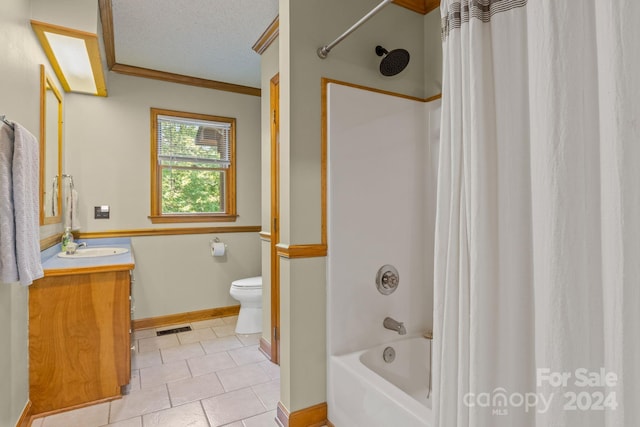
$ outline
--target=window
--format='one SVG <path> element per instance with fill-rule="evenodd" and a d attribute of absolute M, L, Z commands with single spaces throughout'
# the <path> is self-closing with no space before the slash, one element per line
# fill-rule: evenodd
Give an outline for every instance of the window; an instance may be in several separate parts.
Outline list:
<path fill-rule="evenodd" d="M 235 184 L 235 119 L 214 116 L 157 109 L 151 108 L 151 213 L 150 218 L 153 223 L 186 222 L 235 221 L 236 217 Z"/>

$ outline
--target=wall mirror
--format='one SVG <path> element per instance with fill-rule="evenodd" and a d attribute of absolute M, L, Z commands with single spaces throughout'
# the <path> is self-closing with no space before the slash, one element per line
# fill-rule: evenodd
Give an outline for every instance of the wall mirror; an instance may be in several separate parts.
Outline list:
<path fill-rule="evenodd" d="M 44 65 L 40 65 L 40 225 L 61 223 L 62 193 L 62 170 L 63 100 L 60 92 L 55 85 L 51 77 L 46 74 Z"/>

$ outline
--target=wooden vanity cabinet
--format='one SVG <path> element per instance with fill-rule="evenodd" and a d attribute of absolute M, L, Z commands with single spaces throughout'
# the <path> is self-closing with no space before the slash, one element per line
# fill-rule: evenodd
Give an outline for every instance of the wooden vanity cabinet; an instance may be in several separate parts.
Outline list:
<path fill-rule="evenodd" d="M 34 282 L 29 292 L 29 319 L 30 397 L 34 414 L 56 411 L 120 397 L 122 388 L 129 383 L 131 374 L 130 302 L 131 288 L 130 270 L 117 271 L 80 272 L 73 274 L 47 276 Z"/>

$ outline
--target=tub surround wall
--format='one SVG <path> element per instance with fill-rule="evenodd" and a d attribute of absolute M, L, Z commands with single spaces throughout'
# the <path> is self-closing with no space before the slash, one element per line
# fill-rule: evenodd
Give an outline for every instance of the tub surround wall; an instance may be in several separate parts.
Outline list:
<path fill-rule="evenodd" d="M 339 355 L 375 346 L 399 338 L 398 333 L 383 328 L 382 323 L 387 315 L 404 323 L 408 334 L 424 332 L 432 327 L 432 281 L 433 271 L 427 253 L 432 254 L 435 203 L 423 202 L 427 200 L 435 201 L 435 195 L 430 195 L 428 184 L 432 181 L 430 144 L 427 140 L 431 104 L 386 95 L 329 83 L 328 235 L 330 243 L 328 258 L 328 349 L 330 355 Z M 384 264 L 391 264 L 398 270 L 400 281 L 397 290 L 390 295 L 381 295 L 376 288 L 375 281 L 377 270 Z"/>
<path fill-rule="evenodd" d="M 327 351 L 330 358 L 328 367 L 329 377 L 328 391 L 329 419 L 333 420 L 332 407 L 344 407 L 344 402 L 336 403 L 341 395 L 333 380 L 337 376 L 334 356 L 352 353 L 402 339 L 399 333 L 383 328 L 383 319 L 388 316 L 404 323 L 408 335 L 419 335 L 432 328 L 433 298 L 433 252 L 435 209 L 435 177 L 439 122 L 439 100 L 428 103 L 391 96 L 332 83 L 328 87 L 328 236 L 330 244 L 327 260 L 328 309 Z M 376 288 L 375 280 L 378 269 L 385 264 L 392 264 L 398 271 L 400 280 L 396 292 L 383 296 Z M 344 419 L 345 413 L 336 412 L 335 420 Z"/>

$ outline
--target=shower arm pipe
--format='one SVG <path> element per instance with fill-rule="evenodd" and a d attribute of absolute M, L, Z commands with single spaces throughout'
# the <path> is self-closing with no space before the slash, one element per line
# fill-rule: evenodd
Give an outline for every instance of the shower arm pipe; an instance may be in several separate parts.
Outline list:
<path fill-rule="evenodd" d="M 318 48 L 317 53 L 321 59 L 325 59 L 333 48 L 345 38 L 348 36 L 368 20 L 380 11 L 383 7 L 392 2 L 392 0 L 384 0 L 348 29 L 341 35 L 332 42 L 322 47 Z"/>

